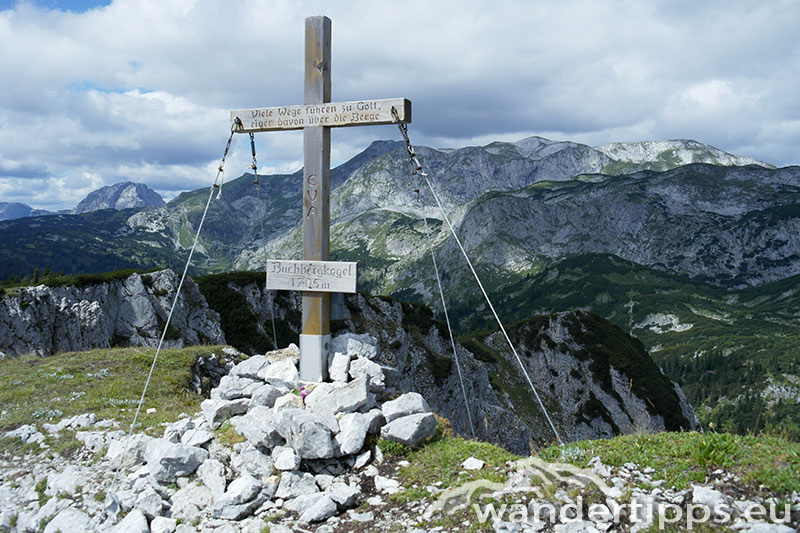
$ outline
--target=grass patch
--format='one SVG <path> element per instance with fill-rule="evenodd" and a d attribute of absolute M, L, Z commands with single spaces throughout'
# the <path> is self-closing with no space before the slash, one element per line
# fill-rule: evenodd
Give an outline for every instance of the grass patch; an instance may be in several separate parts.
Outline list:
<path fill-rule="evenodd" d="M 438 486 L 443 489 L 458 486 L 476 479 L 487 479 L 498 482 L 505 481 L 505 462 L 519 459 L 520 457 L 492 444 L 449 436 L 437 435 L 429 442 L 417 450 L 411 450 L 404 456 L 411 464 L 400 469 L 399 476 L 407 490 L 413 490 L 422 497 L 422 488 L 435 482 L 441 482 Z M 483 469 L 474 471 L 463 471 L 461 463 L 471 456 L 482 460 L 486 463 Z"/>
<path fill-rule="evenodd" d="M 665 432 L 654 435 L 627 435 L 605 440 L 584 441 L 546 448 L 539 453 L 541 459 L 570 463 L 580 467 L 588 467 L 588 460 L 598 455 L 605 464 L 618 467 L 628 462 L 636 463 L 640 468 L 651 467 L 659 472 L 668 485 L 680 490 L 688 487 L 693 483 L 702 483 L 713 470 L 722 466 L 756 488 L 762 485 L 771 492 L 788 493 L 800 490 L 800 444 L 773 435 L 746 436 L 723 434 L 702 434 L 694 432 L 676 433 Z"/>
<path fill-rule="evenodd" d="M 230 420 L 225 420 L 215 432 L 216 440 L 220 443 L 230 447 L 238 443 L 244 442 L 246 438 L 236 432 Z"/>
<path fill-rule="evenodd" d="M 0 432 L 11 430 L 25 424 L 51 422 L 84 413 L 93 413 L 100 419 L 116 419 L 123 430 L 128 430 L 156 349 L 138 347 L 97 350 L 67 353 L 46 357 L 27 356 L 0 361 L 0 382 L 9 385 L 0 388 L 0 403 L 6 412 L 0 420 Z M 177 421 L 179 413 L 190 413 L 198 410 L 203 397 L 190 391 L 193 364 L 199 357 L 221 352 L 221 347 L 211 346 L 161 351 L 137 425 L 150 434 L 161 433 L 160 423 Z M 57 446 L 67 451 L 73 439 L 59 439 Z M 17 449 L 22 449 L 21 441 L 15 438 Z M 151 407 L 157 410 L 153 413 L 145 412 Z"/>

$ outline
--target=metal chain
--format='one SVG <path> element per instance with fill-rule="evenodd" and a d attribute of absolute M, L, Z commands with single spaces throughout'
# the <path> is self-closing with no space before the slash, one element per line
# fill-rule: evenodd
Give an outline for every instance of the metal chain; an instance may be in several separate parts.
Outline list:
<path fill-rule="evenodd" d="M 414 167 L 413 175 L 418 173 L 422 176 L 427 176 L 427 174 L 422 171 L 423 168 L 411 143 L 408 134 L 407 124 L 401 122 L 396 108 L 393 105 L 391 112 L 395 123 L 398 125 L 401 135 L 406 143 L 407 150 L 411 162 Z"/>
<path fill-rule="evenodd" d="M 419 174 L 424 180 L 439 208 L 444 220 L 469 267 L 505 339 L 517 361 L 550 427 L 559 443 L 564 443 L 550 416 L 523 363 L 493 305 L 477 273 L 453 227 L 441 202 L 426 174 L 422 171 L 422 167 L 410 142 L 406 124 L 400 122 L 399 115 L 393 106 L 392 115 L 400 130 L 401 135 L 406 143 L 409 156 L 414 169 L 413 174 Z M 460 373 L 460 367 L 456 356 L 457 369 Z M 442 300 L 444 305 L 444 298 L 442 294 Z M 455 354 L 455 345 L 453 349 Z"/>
<path fill-rule="evenodd" d="M 259 187 L 259 183 L 257 169 L 256 149 L 255 145 L 254 134 L 253 132 L 249 132 L 250 141 L 252 157 L 252 162 L 250 166 L 254 173 L 254 182 L 257 188 Z"/>
<path fill-rule="evenodd" d="M 216 199 L 220 199 L 222 192 L 222 186 L 224 182 L 224 165 L 232 143 L 232 139 L 238 128 L 242 126 L 241 120 L 237 117 L 236 117 L 232 126 L 231 127 L 231 131 L 225 147 L 224 152 L 218 167 L 218 172 L 213 187 L 218 187 L 218 193 Z M 218 180 L 220 184 L 216 184 Z"/>

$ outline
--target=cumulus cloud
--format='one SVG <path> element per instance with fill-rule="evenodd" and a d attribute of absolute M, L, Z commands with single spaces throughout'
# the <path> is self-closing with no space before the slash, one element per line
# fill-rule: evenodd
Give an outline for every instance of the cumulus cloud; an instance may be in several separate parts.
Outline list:
<path fill-rule="evenodd" d="M 419 144 L 453 147 L 537 135 L 592 144 L 649 139 L 690 138 L 781 165 L 799 163 L 795 148 L 800 138 L 800 101 L 795 97 L 800 75 L 800 44 L 794 36 L 800 21 L 800 7 L 792 1 L 554 1 L 471 0 L 403 3 L 298 1 L 122 0 L 93 4 L 84 0 L 73 10 L 54 7 L 70 2 L 0 4 L 0 147 L 0 199 L 53 209 L 73 207 L 90 188 L 125 180 L 143 181 L 166 196 L 210 184 L 229 131 L 228 110 L 302 102 L 303 18 L 324 13 L 333 19 L 333 100 L 406 96 L 414 101 L 412 139 Z M 292 172 L 302 165 L 302 136 L 298 131 L 258 135 L 259 163 L 263 172 Z M 340 164 L 378 138 L 399 138 L 392 127 L 334 129 L 332 161 Z M 249 151 L 245 137 L 238 135 L 227 165 L 229 178 L 247 170 Z"/>

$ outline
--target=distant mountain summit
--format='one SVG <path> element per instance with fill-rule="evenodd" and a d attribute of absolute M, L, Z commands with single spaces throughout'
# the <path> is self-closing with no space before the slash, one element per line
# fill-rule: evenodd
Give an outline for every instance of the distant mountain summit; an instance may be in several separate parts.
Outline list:
<path fill-rule="evenodd" d="M 641 169 L 664 171 L 692 163 L 703 163 L 724 166 L 737 166 L 756 165 L 768 168 L 775 168 L 774 166 L 756 159 L 730 154 L 712 146 L 688 139 L 630 142 L 611 143 L 594 148 L 613 159 L 619 164 L 625 165 L 626 172 L 632 171 L 631 165 L 641 165 Z"/>
<path fill-rule="evenodd" d="M 132 208 L 153 206 L 158 207 L 165 205 L 163 198 L 156 192 L 143 183 L 121 182 L 95 190 L 85 197 L 71 213 L 77 214 L 104 209 L 114 209 L 118 210 Z"/>
<path fill-rule="evenodd" d="M 0 221 L 13 220 L 25 217 L 50 215 L 55 214 L 45 210 L 35 209 L 23 203 L 10 202 L 0 202 Z"/>

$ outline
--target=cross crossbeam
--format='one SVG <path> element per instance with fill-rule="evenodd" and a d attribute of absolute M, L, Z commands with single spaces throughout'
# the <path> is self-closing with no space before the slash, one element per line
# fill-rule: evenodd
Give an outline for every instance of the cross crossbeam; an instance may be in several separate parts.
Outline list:
<path fill-rule="evenodd" d="M 284 288 L 287 283 L 303 291 L 302 332 L 300 336 L 300 378 L 305 381 L 321 381 L 327 379 L 327 364 L 330 346 L 330 291 L 339 286 L 350 292 L 355 292 L 355 263 L 334 263 L 329 261 L 330 235 L 330 127 L 336 127 L 411 123 L 411 102 L 404 98 L 331 103 L 331 20 L 323 15 L 305 18 L 305 79 L 303 104 L 231 111 L 231 121 L 238 133 L 304 129 L 303 212 L 303 261 L 284 267 L 285 280 L 277 283 Z M 337 277 L 343 277 L 346 270 L 350 283 L 344 283 Z"/>

